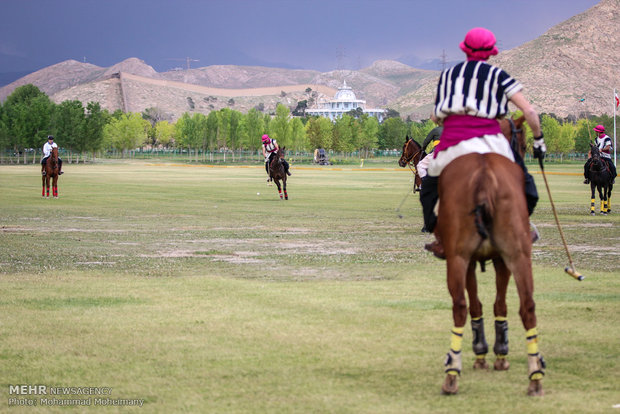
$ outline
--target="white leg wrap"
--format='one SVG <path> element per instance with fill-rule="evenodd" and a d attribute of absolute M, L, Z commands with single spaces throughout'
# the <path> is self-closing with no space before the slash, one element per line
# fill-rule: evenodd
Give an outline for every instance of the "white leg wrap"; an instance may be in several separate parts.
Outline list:
<path fill-rule="evenodd" d="M 540 353 L 535 354 L 528 354 L 528 374 L 530 380 L 537 380 L 541 379 L 545 374 L 546 363 Z"/>
<path fill-rule="evenodd" d="M 450 350 L 446 356 L 444 364 L 445 368 L 445 372 L 454 375 L 458 374 L 460 375 L 462 367 L 462 353 L 460 352 L 457 353 L 452 350 Z"/>

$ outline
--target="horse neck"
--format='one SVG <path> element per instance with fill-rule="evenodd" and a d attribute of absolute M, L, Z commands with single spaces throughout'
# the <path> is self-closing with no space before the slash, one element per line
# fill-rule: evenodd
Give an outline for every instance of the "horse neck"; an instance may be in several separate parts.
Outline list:
<path fill-rule="evenodd" d="M 50 154 L 50 155 L 47 162 L 50 166 L 52 169 L 56 167 L 58 163 L 58 152 L 53 150 Z"/>

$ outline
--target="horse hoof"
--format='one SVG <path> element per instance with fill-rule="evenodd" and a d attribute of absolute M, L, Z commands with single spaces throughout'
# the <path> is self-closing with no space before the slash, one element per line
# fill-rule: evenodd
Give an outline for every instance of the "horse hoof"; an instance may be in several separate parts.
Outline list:
<path fill-rule="evenodd" d="M 498 358 L 494 363 L 494 370 L 501 371 L 509 370 L 510 364 L 506 358 Z"/>
<path fill-rule="evenodd" d="M 543 396 L 544 392 L 542 388 L 542 384 L 541 380 L 531 380 L 529 386 L 528 385 L 527 395 L 530 396 Z"/>
<path fill-rule="evenodd" d="M 447 374 L 443 385 L 442 386 L 442 395 L 453 395 L 457 394 L 458 390 L 458 379 L 456 375 L 453 375 Z"/>
<path fill-rule="evenodd" d="M 591 212 L 590 215 L 594 216 L 597 214 L 595 212 Z"/>
<path fill-rule="evenodd" d="M 474 370 L 487 370 L 489 369 L 489 365 L 485 359 L 484 358 L 480 358 L 475 360 L 473 367 Z"/>

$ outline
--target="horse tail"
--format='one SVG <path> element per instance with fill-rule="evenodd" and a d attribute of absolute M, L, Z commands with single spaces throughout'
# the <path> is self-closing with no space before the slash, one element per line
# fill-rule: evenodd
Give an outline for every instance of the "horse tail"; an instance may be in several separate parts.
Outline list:
<path fill-rule="evenodd" d="M 485 218 L 486 214 L 485 206 L 479 203 L 472 212 L 475 217 L 475 223 L 478 234 L 484 239 L 488 239 L 488 233 L 485 226 Z"/>
<path fill-rule="evenodd" d="M 486 166 L 486 160 L 480 156 L 483 167 L 477 170 L 472 179 L 475 179 L 474 192 L 474 201 L 475 207 L 471 212 L 474 216 L 474 221 L 478 234 L 484 239 L 488 239 L 491 226 L 494 207 L 491 195 L 497 182 L 495 175 Z"/>

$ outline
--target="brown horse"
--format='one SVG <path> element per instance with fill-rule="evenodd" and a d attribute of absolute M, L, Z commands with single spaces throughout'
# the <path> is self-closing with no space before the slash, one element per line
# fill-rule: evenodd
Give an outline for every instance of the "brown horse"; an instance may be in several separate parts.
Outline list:
<path fill-rule="evenodd" d="M 49 198 L 50 192 L 50 179 L 52 182 L 52 192 L 54 198 L 58 198 L 58 187 L 57 187 L 59 171 L 58 152 L 58 148 L 54 147 L 51 152 L 46 161 L 44 168 L 46 174 L 42 178 L 42 197 Z"/>
<path fill-rule="evenodd" d="M 485 338 L 482 305 L 477 294 L 476 261 L 484 265 L 484 260 L 492 260 L 496 275 L 496 296 L 494 307 L 496 339 L 494 347 L 496 358 L 494 365 L 495 370 L 506 370 L 510 366 L 506 358 L 508 351 L 506 293 L 511 273 L 513 274 L 520 302 L 519 312 L 525 329 L 528 354 L 529 395 L 543 395 L 541 380 L 544 374 L 545 363 L 538 351 L 531 257 L 531 244 L 528 213 L 524 191 L 524 172 L 516 163 L 498 154 L 490 153 L 485 154 L 473 153 L 456 158 L 441 173 L 438 186 L 439 198 L 438 218 L 435 234 L 443 243 L 447 265 L 447 282 L 453 305 L 452 312 L 454 324 L 451 347 L 445 363 L 446 376 L 442 389 L 443 394 L 455 394 L 458 390 L 458 377 L 462 368 L 461 351 L 462 337 L 467 318 L 468 305 L 465 294 L 467 290 L 473 337 L 473 350 L 476 355 L 475 368 L 489 368 L 484 358 L 489 349 Z M 521 117 L 515 121 L 505 120 L 500 123 L 503 133 L 513 141 L 513 146 L 522 155 L 525 149 L 525 141 L 522 126 L 525 119 Z"/>
<path fill-rule="evenodd" d="M 417 168 L 418 163 L 427 155 L 416 141 L 408 136 L 407 135 L 402 151 L 401 156 L 398 162 L 399 166 L 404 168 L 408 166 L 414 175 L 414 192 L 419 191 L 421 186 L 421 178 L 418 173 Z"/>
<path fill-rule="evenodd" d="M 280 199 L 283 199 L 283 193 L 284 191 L 284 199 L 288 200 L 288 196 L 286 186 L 287 180 L 287 176 L 286 171 L 284 165 L 282 161 L 285 155 L 285 147 L 281 147 L 283 148 L 279 148 L 275 155 L 270 162 L 269 167 L 269 175 L 271 179 L 275 182 L 279 193 Z M 280 180 L 282 181 L 282 185 L 280 184 Z"/>
<path fill-rule="evenodd" d="M 612 175 L 606 162 L 601 158 L 599 148 L 595 145 L 590 144 L 591 148 L 590 152 L 591 156 L 589 163 L 589 172 L 591 191 L 591 201 L 590 214 L 595 216 L 595 200 L 596 190 L 598 192 L 601 203 L 600 214 L 605 215 L 611 211 L 611 194 L 613 187 Z"/>

